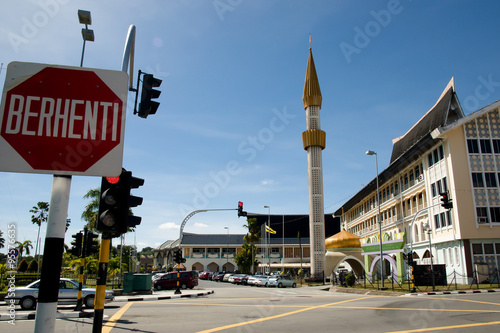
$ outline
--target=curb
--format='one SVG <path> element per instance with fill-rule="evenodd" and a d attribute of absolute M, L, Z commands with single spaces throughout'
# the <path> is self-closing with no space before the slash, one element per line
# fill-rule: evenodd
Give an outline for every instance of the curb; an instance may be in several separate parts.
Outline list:
<path fill-rule="evenodd" d="M 214 290 L 208 290 L 210 291 L 195 293 L 174 295 L 164 296 L 155 296 L 135 297 L 117 296 L 112 302 L 129 302 L 146 301 L 165 300 L 179 298 L 192 298 L 206 296 L 214 293 Z M 94 311 L 68 312 L 61 312 L 57 311 L 56 319 L 69 318 L 90 318 L 94 317 Z M 0 321 L 21 320 L 33 320 L 36 316 L 36 311 L 31 313 L 16 313 L 12 319 L 10 314 L 0 314 Z"/>
<path fill-rule="evenodd" d="M 214 289 L 209 291 L 203 292 L 198 293 L 184 294 L 165 296 L 154 296 L 134 297 L 118 296 L 112 301 L 115 302 L 127 302 L 146 301 L 165 300 L 177 298 L 183 298 L 200 297 L 212 294 L 214 293 Z"/>
<path fill-rule="evenodd" d="M 407 296 L 419 296 L 436 295 L 440 295 L 461 294 L 468 294 L 481 293 L 485 293 L 500 292 L 500 289 L 486 289 L 484 290 L 465 290 L 449 291 L 435 292 L 431 292 L 409 293 L 404 295 Z"/>

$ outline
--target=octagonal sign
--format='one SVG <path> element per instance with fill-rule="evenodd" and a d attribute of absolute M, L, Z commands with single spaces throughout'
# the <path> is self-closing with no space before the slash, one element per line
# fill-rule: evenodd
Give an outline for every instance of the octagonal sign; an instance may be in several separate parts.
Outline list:
<path fill-rule="evenodd" d="M 106 176 L 119 175 L 122 167 L 123 143 L 125 120 L 128 76 L 126 72 L 31 63 L 12 62 L 8 66 L 0 110 L 0 171 L 97 176 Z"/>

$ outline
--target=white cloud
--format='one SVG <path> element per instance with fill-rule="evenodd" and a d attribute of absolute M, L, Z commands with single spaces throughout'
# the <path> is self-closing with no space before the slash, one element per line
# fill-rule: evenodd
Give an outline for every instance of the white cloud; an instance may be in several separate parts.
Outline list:
<path fill-rule="evenodd" d="M 180 227 L 180 226 L 172 222 L 167 222 L 167 223 L 160 224 L 158 228 L 161 229 L 166 230 L 179 229 Z"/>
<path fill-rule="evenodd" d="M 194 224 L 194 227 L 203 228 L 207 228 L 210 226 L 204 223 L 200 223 L 198 222 Z"/>

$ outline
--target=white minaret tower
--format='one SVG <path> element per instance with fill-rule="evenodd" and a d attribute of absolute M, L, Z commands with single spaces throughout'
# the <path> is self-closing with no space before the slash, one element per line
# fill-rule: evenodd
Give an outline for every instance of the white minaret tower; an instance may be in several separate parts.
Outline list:
<path fill-rule="evenodd" d="M 302 133 L 303 143 L 303 147 L 307 151 L 308 165 L 309 193 L 309 199 L 310 215 L 309 220 L 310 228 L 310 247 L 311 269 L 311 277 L 315 278 L 319 278 L 323 277 L 325 265 L 325 240 L 324 217 L 323 179 L 322 162 L 322 151 L 325 147 L 326 139 L 326 133 L 320 129 L 320 112 L 322 101 L 322 97 L 313 59 L 311 47 L 309 49 L 309 55 L 305 80 L 303 96 L 303 102 L 306 113 L 307 125 L 307 130 Z"/>

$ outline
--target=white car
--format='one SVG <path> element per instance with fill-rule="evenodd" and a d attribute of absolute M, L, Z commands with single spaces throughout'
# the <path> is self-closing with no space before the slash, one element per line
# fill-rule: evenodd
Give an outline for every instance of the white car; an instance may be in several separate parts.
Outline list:
<path fill-rule="evenodd" d="M 40 280 L 33 282 L 25 287 L 17 287 L 12 290 L 9 289 L 5 300 L 7 304 L 19 304 L 23 310 L 35 309 L 38 298 L 38 289 L 40 284 Z M 77 300 L 79 283 L 74 280 L 66 278 L 60 278 L 59 287 L 58 304 L 76 304 Z M 88 308 L 94 308 L 94 303 L 95 289 L 82 286 L 82 296 L 83 304 Z M 114 299 L 114 292 L 106 289 L 105 294 L 105 303 L 110 302 Z"/>
<path fill-rule="evenodd" d="M 259 279 L 258 277 L 254 283 L 254 285 L 259 287 L 262 286 L 267 287 L 270 276 L 260 276 Z"/>
<path fill-rule="evenodd" d="M 267 287 L 276 287 L 280 288 L 285 287 L 290 287 L 294 288 L 296 287 L 296 283 L 291 277 L 284 275 L 282 276 L 277 275 L 270 277 Z"/>

